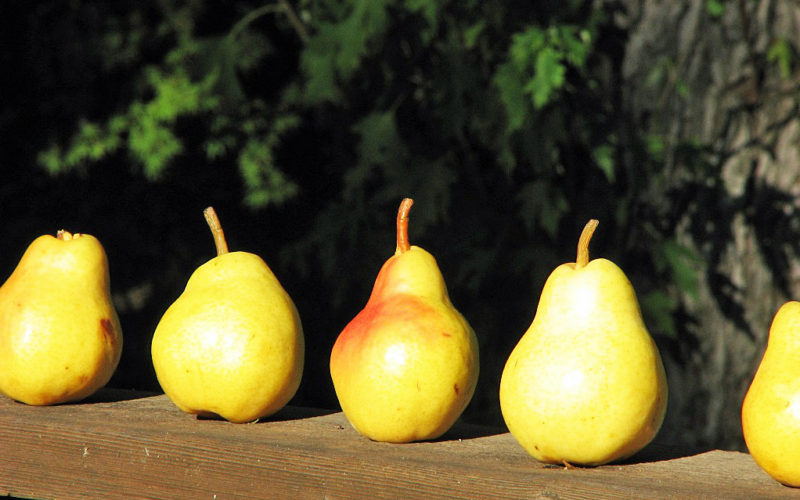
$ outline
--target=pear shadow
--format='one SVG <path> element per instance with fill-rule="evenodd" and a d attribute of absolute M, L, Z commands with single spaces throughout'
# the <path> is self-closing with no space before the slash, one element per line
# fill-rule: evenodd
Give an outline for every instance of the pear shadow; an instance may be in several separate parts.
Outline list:
<path fill-rule="evenodd" d="M 287 405 L 273 415 L 260 419 L 256 422 L 265 423 L 278 421 L 297 420 L 326 416 L 340 412 L 338 410 Z"/>
<path fill-rule="evenodd" d="M 339 412 L 336 410 L 294 406 L 287 405 L 275 413 L 269 416 L 260 418 L 247 424 L 255 425 L 273 422 L 282 422 L 305 419 L 329 415 Z M 201 421 L 210 421 L 229 422 L 223 417 L 216 414 L 208 413 L 210 414 L 199 414 L 194 417 Z"/>
<path fill-rule="evenodd" d="M 714 448 L 708 447 L 684 447 L 661 443 L 652 443 L 628 458 L 597 465 L 590 465 L 567 463 L 546 463 L 540 462 L 541 466 L 546 469 L 594 469 L 606 467 L 612 467 L 636 465 L 640 465 L 687 458 L 709 452 L 714 450 Z"/>
<path fill-rule="evenodd" d="M 714 450 L 710 447 L 688 446 L 678 446 L 657 442 L 653 442 L 638 452 L 631 456 L 622 460 L 613 462 L 608 465 L 631 465 L 651 463 L 686 458 Z"/>
<path fill-rule="evenodd" d="M 458 422 L 454 425 L 440 437 L 432 440 L 426 442 L 436 442 L 459 441 L 488 437 L 507 433 L 508 431 L 504 428 Z"/>
<path fill-rule="evenodd" d="M 87 405 L 101 403 L 111 403 L 143 399 L 158 396 L 158 392 L 139 391 L 127 389 L 104 387 L 99 390 L 87 398 L 77 401 L 62 403 L 62 405 Z"/>
<path fill-rule="evenodd" d="M 540 463 L 543 468 L 548 469 L 596 469 L 606 467 L 614 467 L 623 466 L 640 465 L 687 458 L 715 450 L 710 447 L 680 447 L 672 445 L 660 443 L 652 443 L 643 449 L 631 456 L 627 458 L 597 465 L 590 465 L 567 463 Z"/>

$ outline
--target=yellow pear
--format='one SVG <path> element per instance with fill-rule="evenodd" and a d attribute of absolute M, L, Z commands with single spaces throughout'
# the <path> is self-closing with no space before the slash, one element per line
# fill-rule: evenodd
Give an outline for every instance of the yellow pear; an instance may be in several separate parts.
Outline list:
<path fill-rule="evenodd" d="M 800 302 L 791 301 L 784 304 L 775 315 L 770 329 L 766 350 L 744 400 L 741 414 L 744 439 L 753 458 L 760 467 L 776 480 L 788 486 L 800 487 Z"/>
<path fill-rule="evenodd" d="M 235 423 L 249 422 L 271 415 L 284 407 L 297 391 L 302 376 L 304 359 L 304 339 L 300 318 L 293 302 L 265 262 L 257 255 L 246 252 L 229 252 L 221 226 L 213 208 L 208 207 L 204 214 L 214 236 L 218 255 L 196 269 L 189 279 L 184 291 L 166 311 L 156 328 L 151 345 L 152 360 L 158 380 L 165 393 L 177 407 L 188 413 L 206 416 L 218 416 Z"/>
<path fill-rule="evenodd" d="M 26 250 L 14 271 L 0 289 L 0 392 L 16 400 L 33 405 L 49 405 L 84 399 L 105 385 L 114 373 L 121 355 L 122 335 L 118 317 L 111 301 L 107 258 L 101 243 L 93 236 L 60 230 L 56 237 L 45 235 L 36 238 Z"/>
<path fill-rule="evenodd" d="M 477 381 L 479 365 L 477 339 L 470 325 L 452 305 L 441 273 L 433 256 L 421 248 L 409 245 L 407 235 L 408 213 L 413 201 L 407 198 L 401 203 L 397 219 L 397 245 L 395 254 L 384 263 L 377 277 L 366 306 L 351 320 L 338 337 L 331 352 L 330 371 L 336 393 L 344 414 L 357 431 L 373 440 L 398 443 L 437 438 L 449 429 L 471 400 Z"/>
<path fill-rule="evenodd" d="M 533 321 L 508 358 L 502 375 L 499 395 L 502 414 L 510 432 L 528 453 L 541 462 L 583 465 L 599 465 L 630 456 L 648 444 L 659 430 L 665 413 L 667 398 L 667 382 L 659 352 L 644 324 L 632 285 L 619 267 L 604 258 L 589 261 L 588 244 L 598 222 L 592 219 L 586 226 L 580 237 L 576 262 L 559 265 L 551 274 L 544 285 Z"/>

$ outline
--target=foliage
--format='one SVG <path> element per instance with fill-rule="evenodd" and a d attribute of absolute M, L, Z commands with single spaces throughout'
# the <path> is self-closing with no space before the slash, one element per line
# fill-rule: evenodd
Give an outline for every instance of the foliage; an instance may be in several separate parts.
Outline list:
<path fill-rule="evenodd" d="M 797 56 L 791 43 L 785 39 L 779 38 L 772 41 L 767 51 L 766 58 L 769 63 L 777 64 L 782 78 L 787 79 L 791 76 L 793 67 L 796 61 Z"/>
<path fill-rule="evenodd" d="M 274 152 L 281 135 L 299 123 L 296 115 L 268 105 L 257 96 L 249 99 L 238 76 L 239 71 L 247 71 L 262 63 L 269 50 L 269 43 L 262 35 L 249 30 L 247 25 L 260 15 L 275 13 L 273 8 L 253 10 L 223 35 L 195 36 L 195 17 L 200 15 L 203 2 L 189 2 L 182 6 L 164 2 L 163 21 L 153 30 L 174 41 L 158 62 L 145 65 L 136 76 L 134 83 L 136 96 L 123 112 L 110 116 L 102 123 L 81 119 L 77 132 L 65 147 L 55 143 L 39 155 L 38 162 L 51 173 L 65 172 L 98 161 L 123 149 L 128 153 L 132 161 L 140 166 L 145 178 L 157 180 L 185 150 L 186 139 L 180 136 L 181 123 L 190 120 L 195 127 L 201 121 L 207 121 L 202 148 L 208 161 L 235 160 L 248 190 L 244 201 L 255 207 L 282 202 L 296 193 L 297 188 L 274 163 Z M 117 57 L 118 43 L 114 43 L 104 55 L 110 61 Z"/>
<path fill-rule="evenodd" d="M 547 3 L 533 10 L 528 4 L 477 1 L 357 0 L 256 3 L 238 0 L 223 8 L 197 0 L 162 0 L 117 7 L 76 2 L 83 13 L 92 12 L 95 42 L 87 49 L 115 88 L 93 113 L 74 112 L 69 130 L 55 129 L 37 161 L 52 175 L 81 172 L 90 177 L 125 157 L 154 186 L 173 176 L 187 185 L 198 161 L 226 177 L 234 165 L 245 206 L 258 214 L 280 207 L 295 218 L 281 226 L 280 276 L 297 276 L 298 287 L 323 301 L 313 312 L 330 317 L 318 324 L 334 333 L 364 300 L 379 265 L 393 247 L 393 213 L 402 196 L 415 197 L 410 237 L 433 252 L 439 260 L 455 302 L 475 326 L 490 364 L 486 385 L 499 375 L 498 365 L 530 321 L 543 281 L 556 264 L 570 260 L 581 227 L 589 217 L 602 220 L 594 245 L 597 252 L 620 263 L 640 291 L 646 318 L 658 335 L 675 336 L 676 290 L 694 291 L 698 258 L 669 235 L 669 221 L 650 207 L 648 195 L 665 174 L 662 140 L 626 128 L 618 91 L 624 35 L 612 23 L 614 3 L 579 1 Z M 794 61 L 779 44 L 767 56 L 782 68 Z M 706 2 L 711 16 L 724 15 L 723 2 Z"/>
<path fill-rule="evenodd" d="M 715 18 L 719 18 L 724 14 L 726 6 L 723 0 L 706 0 L 705 5 L 706 11 L 710 17 Z"/>

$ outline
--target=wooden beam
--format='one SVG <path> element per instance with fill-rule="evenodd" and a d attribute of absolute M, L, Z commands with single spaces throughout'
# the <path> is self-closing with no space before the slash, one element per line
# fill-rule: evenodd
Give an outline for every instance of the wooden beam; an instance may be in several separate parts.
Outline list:
<path fill-rule="evenodd" d="M 340 412 L 291 407 L 262 422 L 244 425 L 198 418 L 180 412 L 165 396 L 106 389 L 88 402 L 48 407 L 32 407 L 0 397 L 0 495 L 40 498 L 181 498 L 214 499 L 255 497 L 264 498 L 621 498 L 798 498 L 799 491 L 780 485 L 760 470 L 747 453 L 714 450 L 702 453 L 684 453 L 668 447 L 652 445 L 638 456 L 623 464 L 571 469 L 543 466 L 527 455 L 505 430 L 458 424 L 443 438 L 433 442 L 394 444 L 372 442 L 356 433 Z"/>

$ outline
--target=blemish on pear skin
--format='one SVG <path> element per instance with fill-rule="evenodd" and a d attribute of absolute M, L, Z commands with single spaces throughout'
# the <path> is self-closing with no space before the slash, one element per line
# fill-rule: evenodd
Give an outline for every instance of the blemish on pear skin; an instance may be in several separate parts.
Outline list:
<path fill-rule="evenodd" d="M 103 333 L 109 343 L 113 343 L 114 339 L 113 332 L 113 327 L 110 319 L 106 318 L 102 318 L 100 321 L 100 325 Z"/>
<path fill-rule="evenodd" d="M 453 386 L 455 394 L 458 395 L 460 391 L 458 384 L 454 384 L 454 386 Z"/>
<path fill-rule="evenodd" d="M 443 336 L 449 338 L 453 336 L 451 334 L 446 332 L 442 332 L 442 334 Z"/>

